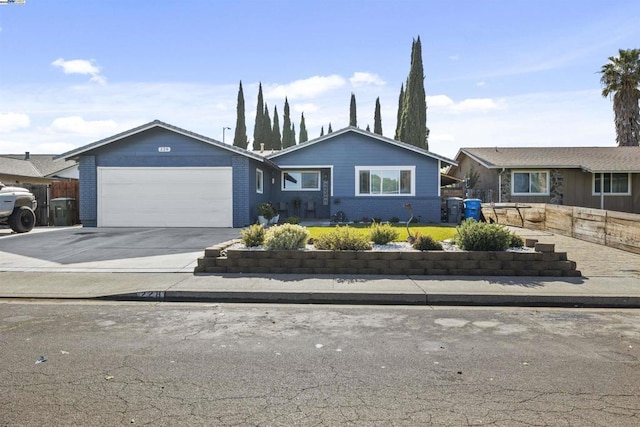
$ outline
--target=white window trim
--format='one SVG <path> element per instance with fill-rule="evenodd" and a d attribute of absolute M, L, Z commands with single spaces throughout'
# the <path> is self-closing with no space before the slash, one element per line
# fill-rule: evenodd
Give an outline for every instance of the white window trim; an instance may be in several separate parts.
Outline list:
<path fill-rule="evenodd" d="M 281 175 L 281 191 L 320 191 L 322 183 L 321 182 L 321 178 L 322 178 L 320 170 L 312 170 L 296 169 L 294 170 L 282 170 Z M 315 173 L 318 177 L 317 181 L 318 185 L 317 188 L 285 188 L 285 173 Z"/>
<path fill-rule="evenodd" d="M 256 169 L 256 193 L 261 194 L 263 194 L 264 190 L 264 174 L 262 170 L 257 168 Z"/>
<path fill-rule="evenodd" d="M 514 196 L 550 196 L 550 184 L 551 176 L 549 170 L 511 170 L 511 194 Z M 547 176 L 545 192 L 539 193 L 534 193 L 530 192 L 520 193 L 515 192 L 514 187 L 515 183 L 514 176 L 517 173 L 546 173 Z"/>
<path fill-rule="evenodd" d="M 605 192 L 601 193 L 605 196 L 630 196 L 632 193 L 631 184 L 632 186 L 631 174 L 626 172 L 627 178 L 627 185 L 628 191 L 624 193 L 619 193 Z M 600 196 L 601 194 L 600 192 L 596 192 L 595 187 L 596 177 L 600 177 L 601 173 L 592 173 L 592 196 Z M 603 175 L 608 175 L 625 173 L 623 172 L 604 172 Z"/>
<path fill-rule="evenodd" d="M 416 190 L 415 185 L 416 179 L 415 166 L 355 166 L 355 196 L 358 197 L 415 197 L 415 192 Z M 384 170 L 411 171 L 411 193 L 386 194 L 360 194 L 360 171 L 369 171 L 372 170 Z"/>

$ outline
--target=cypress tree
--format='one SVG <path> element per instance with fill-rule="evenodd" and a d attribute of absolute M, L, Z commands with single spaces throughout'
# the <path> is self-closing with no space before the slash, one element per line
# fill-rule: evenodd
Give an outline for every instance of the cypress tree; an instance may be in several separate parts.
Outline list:
<path fill-rule="evenodd" d="M 404 87 L 404 82 L 401 86 L 401 87 L 398 104 L 397 118 L 395 134 L 394 139 L 396 140 L 400 140 L 400 132 L 402 112 L 404 108 L 404 100 L 405 96 Z"/>
<path fill-rule="evenodd" d="M 300 128 L 299 135 L 299 143 L 303 143 L 308 141 L 308 136 L 305 122 L 304 113 L 302 113 L 301 116 Z"/>
<path fill-rule="evenodd" d="M 233 145 L 241 148 L 246 149 L 248 145 L 247 135 L 246 134 L 245 111 L 245 104 L 243 92 L 242 82 L 240 81 L 238 94 L 237 99 L 237 116 L 235 130 L 234 140 Z"/>
<path fill-rule="evenodd" d="M 273 123 L 272 138 L 272 150 L 278 150 L 282 149 L 282 139 L 280 131 L 279 119 L 277 110 L 277 106 L 275 106 L 274 109 Z"/>
<path fill-rule="evenodd" d="M 324 136 L 324 126 L 322 126 L 321 129 L 320 137 Z"/>
<path fill-rule="evenodd" d="M 424 88 L 424 74 L 422 60 L 422 51 L 420 37 L 413 41 L 411 66 L 406 88 L 402 113 L 399 139 L 404 142 L 423 148 L 428 149 L 428 145 L 427 138 L 428 132 L 426 124 L 426 96 Z"/>
<path fill-rule="evenodd" d="M 329 134 L 333 132 L 332 126 L 330 121 L 330 123 L 329 124 L 327 133 Z"/>
<path fill-rule="evenodd" d="M 369 124 L 367 124 L 366 129 L 367 132 L 371 132 Z"/>
<path fill-rule="evenodd" d="M 297 144 L 296 139 L 296 133 L 295 124 L 292 123 L 291 133 L 291 137 L 292 145 L 293 146 Z"/>
<path fill-rule="evenodd" d="M 253 134 L 253 151 L 260 151 L 261 148 L 260 143 L 265 143 L 262 132 L 263 131 L 264 107 L 263 96 L 261 83 L 260 81 L 259 86 L 258 98 L 256 110 L 256 116 Z"/>
<path fill-rule="evenodd" d="M 268 109 L 267 103 L 264 103 L 264 112 L 262 126 L 261 135 L 263 135 L 263 140 L 261 141 L 264 145 L 265 149 L 270 150 L 272 149 L 272 134 L 271 121 Z"/>
<path fill-rule="evenodd" d="M 357 127 L 357 118 L 356 105 L 356 101 L 354 93 L 352 91 L 351 95 L 350 104 L 350 113 L 349 126 Z"/>
<path fill-rule="evenodd" d="M 374 116 L 374 133 L 381 135 L 383 134 L 382 128 L 381 115 L 381 109 L 379 97 L 376 100 Z"/>
<path fill-rule="evenodd" d="M 295 145 L 294 139 L 295 135 L 292 132 L 290 116 L 290 109 L 287 97 L 285 98 L 284 111 L 283 121 L 282 138 L 282 147 L 285 148 Z"/>

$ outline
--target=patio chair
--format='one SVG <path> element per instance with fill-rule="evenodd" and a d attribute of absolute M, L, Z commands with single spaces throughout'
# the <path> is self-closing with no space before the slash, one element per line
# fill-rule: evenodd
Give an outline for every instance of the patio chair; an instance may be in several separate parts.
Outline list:
<path fill-rule="evenodd" d="M 278 214 L 281 215 L 283 214 L 283 219 L 284 219 L 289 216 L 288 210 L 289 212 L 289 207 L 287 202 L 282 202 L 281 200 L 278 205 Z"/>

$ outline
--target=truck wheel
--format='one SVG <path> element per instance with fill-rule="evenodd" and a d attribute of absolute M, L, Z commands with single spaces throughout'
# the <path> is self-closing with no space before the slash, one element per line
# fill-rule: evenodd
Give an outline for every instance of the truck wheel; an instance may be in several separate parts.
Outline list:
<path fill-rule="evenodd" d="M 16 207 L 10 216 L 8 222 L 10 227 L 14 232 L 19 233 L 23 233 L 28 232 L 32 230 L 35 224 L 35 215 L 33 211 L 29 207 L 25 206 Z"/>

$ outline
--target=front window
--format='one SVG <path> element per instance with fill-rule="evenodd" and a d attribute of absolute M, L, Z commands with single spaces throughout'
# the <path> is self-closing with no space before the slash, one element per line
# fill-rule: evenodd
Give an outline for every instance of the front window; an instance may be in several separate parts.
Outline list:
<path fill-rule="evenodd" d="M 521 171 L 512 173 L 512 195 L 549 195 L 549 173 L 546 171 Z"/>
<path fill-rule="evenodd" d="M 256 192 L 260 194 L 264 193 L 263 192 L 263 171 L 259 169 L 256 169 Z"/>
<path fill-rule="evenodd" d="M 287 171 L 282 173 L 282 190 L 287 191 L 316 191 L 320 190 L 320 171 Z"/>
<path fill-rule="evenodd" d="M 599 195 L 602 187 L 602 193 L 612 195 L 631 195 L 630 174 L 626 173 L 607 173 L 601 174 L 597 173 L 593 175 L 593 195 Z M 604 178 L 604 186 L 602 183 L 602 175 Z"/>
<path fill-rule="evenodd" d="M 393 196 L 402 195 L 411 196 L 415 195 L 415 166 L 403 167 L 378 167 L 356 167 L 356 195 L 360 196 L 364 195 L 381 196 Z"/>

